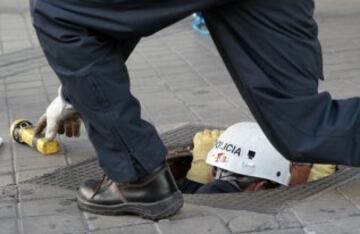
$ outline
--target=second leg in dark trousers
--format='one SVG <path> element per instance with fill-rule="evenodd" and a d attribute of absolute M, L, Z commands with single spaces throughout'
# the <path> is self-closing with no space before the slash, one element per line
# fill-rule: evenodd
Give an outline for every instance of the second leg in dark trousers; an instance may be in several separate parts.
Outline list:
<path fill-rule="evenodd" d="M 301 162 L 343 164 L 353 166 L 360 166 L 360 101 L 358 97 L 345 100 L 333 100 L 328 92 L 318 93 L 318 82 L 322 77 L 322 59 L 317 27 L 313 17 L 314 11 L 314 0 L 295 1 L 279 0 L 274 1 L 262 0 L 244 0 L 204 12 L 208 27 L 222 57 L 234 81 L 254 116 L 261 126 L 269 139 L 282 154 L 288 159 L 295 162 Z"/>
<path fill-rule="evenodd" d="M 125 61 L 141 37 L 149 35 L 201 9 L 205 9 L 226 3 L 228 1 L 208 0 L 149 1 L 133 0 L 113 1 L 91 0 L 33 0 L 31 4 L 33 21 L 38 37 L 49 63 L 60 79 L 64 98 L 74 106 L 84 121 L 90 139 L 98 155 L 99 161 L 106 175 L 102 180 L 88 180 L 80 188 L 78 198 L 80 208 L 94 213 L 108 214 L 134 213 L 147 218 L 156 219 L 164 218 L 177 212 L 183 204 L 182 195 L 178 190 L 168 168 L 165 164 L 166 149 L 153 126 L 141 118 L 139 101 L 130 93 L 130 83 Z"/>

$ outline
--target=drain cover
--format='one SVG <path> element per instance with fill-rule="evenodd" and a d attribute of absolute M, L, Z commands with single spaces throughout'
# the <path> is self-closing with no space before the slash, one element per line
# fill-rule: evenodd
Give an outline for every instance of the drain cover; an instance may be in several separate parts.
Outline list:
<path fill-rule="evenodd" d="M 282 188 L 269 190 L 253 193 L 210 194 L 204 194 L 184 195 L 187 202 L 199 205 L 210 206 L 218 208 L 242 210 L 247 210 L 257 212 L 273 214 L 277 213 L 288 204 L 292 202 L 302 200 L 319 192 L 355 177 L 359 174 L 359 170 L 351 168 L 342 168 L 340 171 L 333 175 L 321 180 L 292 188 Z M 98 178 L 102 175 L 102 171 L 99 167 L 96 159 L 81 162 L 81 163 L 57 170 L 49 174 L 23 182 L 32 184 L 54 186 L 75 191 L 84 180 L 91 178 Z M 193 137 L 196 131 L 202 130 L 208 126 L 201 125 L 187 125 L 178 129 L 163 134 L 162 138 L 169 149 L 180 148 L 185 148 L 191 145 Z"/>

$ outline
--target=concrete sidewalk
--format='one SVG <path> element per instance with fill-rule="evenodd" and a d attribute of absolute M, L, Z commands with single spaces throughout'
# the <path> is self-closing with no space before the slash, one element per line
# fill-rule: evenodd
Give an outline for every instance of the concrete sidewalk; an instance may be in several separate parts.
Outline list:
<path fill-rule="evenodd" d="M 72 191 L 51 187 L 42 186 L 18 185 L 22 181 L 95 157 L 95 153 L 84 133 L 80 139 L 72 140 L 61 138 L 63 152 L 55 156 L 44 157 L 23 146 L 12 143 L 8 136 L 8 131 L 11 121 L 18 118 L 26 118 L 35 122 L 56 94 L 59 82 L 43 58 L 31 25 L 26 0 L 1 0 L 0 5 L 0 135 L 5 141 L 0 151 L 0 233 L 8 234 L 71 233 L 117 234 L 122 233 L 166 234 L 177 233 L 225 233 L 294 234 L 300 233 L 322 234 L 360 233 L 360 178 L 356 177 L 340 185 L 335 186 L 287 208 L 275 215 L 236 210 L 227 210 L 189 204 L 176 216 L 156 223 L 130 216 L 116 217 L 99 216 L 80 212 L 76 206 L 75 195 Z M 128 63 L 132 81 L 132 92 L 142 101 L 144 118 L 155 124 L 160 133 L 188 123 L 199 123 L 220 126 L 227 126 L 236 122 L 253 119 L 251 115 L 236 89 L 210 39 L 192 32 L 189 18 L 142 42 L 131 57 Z M 360 77 L 360 2 L 356 0 L 317 0 L 321 39 L 323 44 L 326 81 L 321 83 L 321 90 L 330 91 L 335 98 L 359 97 Z"/>

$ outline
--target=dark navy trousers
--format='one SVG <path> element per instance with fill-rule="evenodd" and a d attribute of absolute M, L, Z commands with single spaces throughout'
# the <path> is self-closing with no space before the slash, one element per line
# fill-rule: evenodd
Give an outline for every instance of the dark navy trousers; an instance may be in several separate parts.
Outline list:
<path fill-rule="evenodd" d="M 109 177 L 120 182 L 137 180 L 138 175 L 133 165 L 137 163 L 149 173 L 165 161 L 166 149 L 153 126 L 140 118 L 140 103 L 129 91 L 129 78 L 125 62 L 141 38 L 150 35 L 196 11 L 203 11 L 211 35 L 234 81 L 253 114 L 270 140 L 283 155 L 292 161 L 322 163 L 330 163 L 360 166 L 360 99 L 333 100 L 328 93 L 318 93 L 318 80 L 322 78 L 322 58 L 316 23 L 313 18 L 314 8 L 313 0 L 290 1 L 286 0 L 84 0 L 32 0 L 33 22 L 41 44 L 49 63 L 61 80 L 64 95 L 82 116 L 90 139 L 96 149 L 100 163 Z"/>

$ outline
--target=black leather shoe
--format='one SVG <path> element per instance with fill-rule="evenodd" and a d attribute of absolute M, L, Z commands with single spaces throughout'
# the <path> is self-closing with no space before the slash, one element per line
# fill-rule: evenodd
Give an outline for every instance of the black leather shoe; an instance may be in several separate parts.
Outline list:
<path fill-rule="evenodd" d="M 175 214 L 183 206 L 183 198 L 182 194 L 178 189 L 168 166 L 162 168 L 157 170 L 152 174 L 137 182 L 126 184 L 120 184 L 113 181 L 104 176 L 102 180 L 88 180 L 79 188 L 78 197 L 78 205 L 80 209 L 89 212 L 104 215 L 134 214 L 142 217 L 155 220 L 166 218 Z"/>

